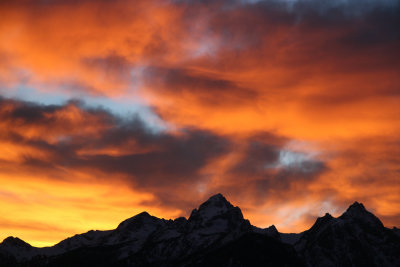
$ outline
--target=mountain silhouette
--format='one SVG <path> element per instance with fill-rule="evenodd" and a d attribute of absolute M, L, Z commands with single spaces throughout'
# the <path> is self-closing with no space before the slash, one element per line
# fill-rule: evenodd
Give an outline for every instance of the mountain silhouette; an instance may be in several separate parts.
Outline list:
<path fill-rule="evenodd" d="M 120 223 L 116 229 L 107 231 L 91 231 L 68 238 L 51 247 L 35 248 L 17 237 L 8 237 L 0 245 L 0 266 L 58 266 L 206 266 L 352 266 L 400 266 L 400 236 L 397 228 L 389 229 L 384 227 L 380 220 L 366 209 L 361 203 L 355 202 L 338 219 L 328 214 L 319 218 L 310 229 L 298 234 L 280 234 L 274 225 L 264 229 L 253 226 L 244 218 L 240 208 L 229 203 L 223 195 L 217 193 L 193 211 L 188 219 L 182 217 L 174 220 L 166 220 L 152 216 L 146 212 L 141 213 Z"/>

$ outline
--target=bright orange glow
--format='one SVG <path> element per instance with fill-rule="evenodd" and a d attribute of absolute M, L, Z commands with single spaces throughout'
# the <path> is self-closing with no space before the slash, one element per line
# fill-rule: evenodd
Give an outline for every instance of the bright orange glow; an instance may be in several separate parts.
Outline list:
<path fill-rule="evenodd" d="M 140 202 L 152 200 L 153 196 L 151 194 L 136 192 L 124 184 L 116 183 L 112 185 L 99 181 L 93 181 L 91 177 L 80 177 L 80 173 L 69 173 L 74 178 L 73 182 L 64 180 L 52 181 L 45 177 L 38 177 L 26 175 L 0 175 L 0 179 L 2 186 L 0 193 L 1 207 L 1 214 L 12 214 L 12 216 L 1 217 L 0 224 L 2 230 L 0 240 L 10 236 L 18 236 L 36 246 L 47 246 L 63 240 L 66 236 L 70 236 L 87 231 L 91 229 L 107 230 L 116 228 L 120 222 L 136 214 L 146 210 L 151 214 L 166 218 L 178 216 L 181 211 L 161 209 L 144 205 Z"/>

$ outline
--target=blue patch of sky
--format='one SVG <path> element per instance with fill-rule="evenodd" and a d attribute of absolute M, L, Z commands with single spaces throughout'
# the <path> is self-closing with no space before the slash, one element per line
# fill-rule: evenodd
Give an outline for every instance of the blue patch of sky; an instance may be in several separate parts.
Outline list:
<path fill-rule="evenodd" d="M 297 166 L 295 167 L 301 166 L 301 164 L 309 159 L 306 154 L 287 150 L 281 150 L 279 153 L 279 161 L 282 166 Z"/>
<path fill-rule="evenodd" d="M 302 170 L 305 172 L 312 171 L 312 169 L 313 165 L 309 166 L 304 163 L 311 162 L 316 162 L 312 155 L 300 152 L 293 151 L 285 149 L 283 149 L 279 151 L 279 153 L 278 158 L 276 162 L 270 162 L 264 165 L 265 170 L 266 169 L 275 168 L 294 168 Z"/>
<path fill-rule="evenodd" d="M 135 116 L 137 116 L 144 121 L 149 130 L 155 133 L 165 131 L 169 125 L 156 115 L 149 106 L 143 104 L 143 100 L 139 99 L 135 100 L 131 98 L 120 97 L 118 98 L 110 98 L 103 96 L 97 96 L 77 94 L 71 96 L 66 94 L 61 91 L 41 91 L 35 88 L 24 85 L 19 85 L 11 88 L 4 88 L 0 87 L 0 95 L 7 98 L 11 98 L 35 103 L 45 105 L 62 105 L 72 99 L 77 99 L 83 102 L 88 108 L 103 108 L 122 118 L 129 119 Z"/>

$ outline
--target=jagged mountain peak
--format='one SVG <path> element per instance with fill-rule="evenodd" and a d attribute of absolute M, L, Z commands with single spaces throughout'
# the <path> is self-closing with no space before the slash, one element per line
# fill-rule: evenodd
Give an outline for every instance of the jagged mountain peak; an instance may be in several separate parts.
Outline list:
<path fill-rule="evenodd" d="M 361 213 L 366 212 L 366 210 L 363 204 L 356 201 L 351 205 L 349 206 L 346 212 L 351 212 L 356 213 L 354 212 Z"/>
<path fill-rule="evenodd" d="M 222 208 L 229 208 L 234 206 L 221 194 L 219 193 L 212 196 L 206 201 L 202 204 L 200 205 L 199 210 L 210 206 Z"/>
<path fill-rule="evenodd" d="M 272 230 L 270 231 L 274 231 L 278 232 L 278 231 L 275 225 L 272 225 L 267 228 L 268 229 Z"/>
<path fill-rule="evenodd" d="M 312 227 L 307 231 L 311 233 L 314 232 L 318 232 L 325 228 L 326 227 L 332 222 L 336 219 L 330 214 L 329 213 L 325 213 L 325 215 L 321 217 L 318 217 L 316 221 Z"/>
<path fill-rule="evenodd" d="M 363 214 L 370 213 L 366 210 L 365 206 L 361 203 L 356 201 L 350 205 L 343 213 L 341 216 L 347 215 L 345 216 L 351 216 Z"/>
<path fill-rule="evenodd" d="M 327 222 L 331 221 L 331 220 L 336 218 L 334 217 L 329 213 L 324 213 L 326 214 L 322 216 L 317 218 L 316 222 L 314 223 L 317 224 L 325 224 Z"/>
<path fill-rule="evenodd" d="M 356 221 L 363 224 L 367 224 L 371 226 L 374 226 L 382 228 L 383 226 L 382 222 L 373 214 L 366 209 L 363 204 L 356 201 L 351 205 L 348 208 L 339 218 L 340 219 L 345 220 Z"/>
<path fill-rule="evenodd" d="M 243 219 L 242 213 L 238 207 L 234 207 L 222 194 L 217 194 L 212 196 L 206 201 L 200 205 L 198 209 L 194 209 L 191 214 L 189 218 L 190 221 L 201 218 L 203 220 L 208 220 L 220 215 L 233 212 L 232 211 L 238 214 L 241 219 Z"/>
<path fill-rule="evenodd" d="M 142 212 L 138 214 L 122 222 L 121 222 L 117 228 L 119 230 L 129 229 L 130 230 L 134 230 L 141 227 L 146 224 L 155 224 L 159 222 L 164 221 L 163 220 L 153 216 L 146 212 Z"/>
<path fill-rule="evenodd" d="M 295 244 L 295 248 L 307 258 L 309 266 L 400 266 L 400 258 L 397 256 L 400 250 L 400 240 L 390 230 L 386 229 L 377 217 L 365 209 L 364 205 L 358 202 L 354 202 L 340 217 L 334 218 L 328 214 L 317 219 L 316 223 L 308 230 L 304 232 L 300 239 Z"/>
<path fill-rule="evenodd" d="M 256 232 L 266 234 L 269 236 L 273 237 L 277 239 L 280 239 L 280 234 L 277 229 L 275 225 L 272 225 L 268 227 L 263 229 L 255 229 Z"/>
<path fill-rule="evenodd" d="M 270 227 L 264 229 L 267 234 L 278 239 L 280 239 L 280 234 L 275 225 L 273 225 L 269 226 Z"/>
<path fill-rule="evenodd" d="M 32 246 L 24 241 L 17 237 L 10 236 L 6 238 L 5 238 L 1 244 L 0 242 L 0 246 L 10 246 L 22 248 L 31 248 Z"/>
<path fill-rule="evenodd" d="M 132 219 L 135 218 L 135 219 L 142 218 L 151 218 L 155 216 L 150 215 L 148 212 L 144 211 L 140 213 L 139 213 L 132 217 Z"/>
<path fill-rule="evenodd" d="M 218 233 L 233 231 L 233 229 L 250 229 L 251 227 L 249 221 L 244 219 L 243 215 L 239 207 L 234 206 L 221 194 L 216 194 L 211 197 L 197 208 L 193 210 L 188 220 L 189 226 L 192 229 L 202 229 L 202 231 L 209 233 Z"/>
<path fill-rule="evenodd" d="M 172 220 L 160 219 L 144 212 L 124 221 L 115 230 L 103 231 L 92 231 L 69 238 L 52 247 L 36 249 L 18 238 L 8 237 L 0 245 L 0 266 L 134 266 L 157 266 L 161 265 L 170 266 L 220 266 L 238 259 L 239 266 L 271 266 L 271 259 L 276 259 L 276 266 L 303 266 L 303 259 L 308 267 L 333 266 L 400 266 L 399 254 L 400 248 L 400 241 L 397 228 L 389 229 L 381 227 L 381 222 L 361 204 L 356 202 L 352 205 L 338 218 L 333 217 L 328 213 L 318 219 L 310 229 L 298 234 L 280 234 L 274 225 L 263 229 L 257 228 L 244 219 L 240 209 L 234 206 L 221 193 L 211 197 L 192 212 L 188 220 L 182 217 Z M 297 264 L 284 262 L 291 256 Z M 278 254 L 285 250 L 285 255 Z"/>

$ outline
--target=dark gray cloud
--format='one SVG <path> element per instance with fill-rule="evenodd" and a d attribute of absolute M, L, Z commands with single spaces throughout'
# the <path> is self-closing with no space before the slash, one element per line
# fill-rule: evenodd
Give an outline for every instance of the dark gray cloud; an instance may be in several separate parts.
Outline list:
<path fill-rule="evenodd" d="M 222 105 L 235 105 L 246 100 L 249 101 L 253 101 L 257 98 L 257 93 L 244 87 L 239 85 L 232 81 L 202 73 L 191 71 L 189 69 L 150 67 L 145 70 L 145 82 L 150 85 L 158 92 L 167 94 L 170 93 L 184 97 L 186 95 L 191 95 L 196 97 L 199 102 L 205 105 L 213 105 L 217 104 Z"/>
<path fill-rule="evenodd" d="M 328 170 L 325 163 L 317 159 L 307 158 L 307 155 L 299 153 L 295 162 L 285 162 L 282 157 L 283 147 L 276 143 L 268 143 L 252 140 L 250 139 L 242 159 L 229 170 L 228 176 L 235 180 L 239 184 L 245 184 L 247 189 L 239 188 L 224 188 L 229 191 L 235 190 L 236 194 L 245 196 L 250 194 L 253 195 L 253 200 L 255 204 L 262 199 L 273 199 L 276 201 L 283 201 L 287 196 L 291 196 L 295 190 L 298 195 L 307 194 L 307 190 L 299 191 L 298 186 L 304 187 L 313 182 L 324 172 Z M 291 154 L 296 152 L 287 152 Z"/>
<path fill-rule="evenodd" d="M 130 71 L 133 65 L 127 58 L 116 53 L 111 53 L 106 56 L 102 57 L 91 57 L 82 59 L 82 63 L 89 68 L 95 70 L 104 75 L 108 75 L 110 79 L 120 80 L 124 80 L 129 81 L 130 77 L 131 79 Z"/>
<path fill-rule="evenodd" d="M 152 204 L 178 207 L 186 209 L 195 204 L 195 199 L 188 200 L 187 194 L 179 195 L 180 190 L 184 188 L 195 195 L 200 195 L 196 185 L 209 182 L 210 176 L 202 171 L 208 164 L 235 151 L 235 142 L 228 137 L 193 128 L 182 129 L 178 134 L 163 132 L 155 133 L 147 128 L 144 122 L 138 117 L 120 118 L 101 108 L 88 108 L 80 101 L 71 101 L 61 106 L 53 105 L 49 106 L 15 100 L 0 99 L 0 120 L 9 126 L 1 130 L 0 141 L 8 142 L 44 153 L 46 158 L 28 152 L 18 164 L 18 168 L 33 173 L 43 172 L 55 179 L 69 179 L 73 181 L 74 177 L 67 177 L 67 170 L 79 170 L 87 172 L 101 172 L 111 184 L 116 179 L 123 179 L 135 188 L 153 192 L 157 197 Z M 224 179 L 229 184 L 235 181 L 248 181 L 248 190 L 262 191 L 287 190 L 292 182 L 310 180 L 323 169 L 323 163 L 303 162 L 304 166 L 293 168 L 275 167 L 273 172 L 270 166 L 279 163 L 279 151 L 287 141 L 285 138 L 268 133 L 261 133 L 246 139 L 247 146 L 239 162 L 229 170 Z M 1 161 L 3 171 L 11 170 L 16 167 L 11 162 Z M 226 193 L 235 192 L 237 188 L 221 187 Z M 88 124 L 95 128 L 90 130 L 80 129 Z M 113 155 L 110 150 L 121 152 Z"/>
<path fill-rule="evenodd" d="M 46 106 L 12 100 L 0 99 L 0 108 L 5 112 L 0 112 L 0 116 L 3 121 L 7 121 L 12 125 L 24 128 L 27 131 L 35 129 L 40 125 L 50 131 L 57 130 L 60 137 L 58 142 L 50 142 L 46 136 L 38 136 L 34 138 L 25 137 L 19 133 L 13 132 L 13 126 L 3 132 L 12 141 L 37 148 L 51 153 L 53 157 L 47 166 L 65 166 L 71 168 L 93 168 L 109 173 L 121 173 L 131 176 L 134 183 L 140 186 L 152 186 L 174 184 L 197 178 L 197 172 L 206 165 L 208 161 L 224 153 L 229 152 L 230 144 L 229 140 L 205 131 L 190 129 L 183 130 L 178 136 L 166 133 L 153 133 L 137 116 L 130 119 L 119 118 L 102 109 L 85 108 L 82 103 L 74 101 L 68 102 L 66 106 Z M 102 125 L 93 125 L 99 127 L 98 135 L 94 136 L 89 134 L 79 133 L 79 129 L 71 132 L 56 128 L 63 124 L 79 127 L 81 125 L 73 125 L 73 118 L 56 116 L 57 112 L 63 111 L 71 105 L 82 111 L 86 115 L 95 116 Z M 94 155 L 79 156 L 77 152 L 83 149 L 102 150 L 100 149 L 110 147 L 121 149 L 130 144 L 134 144 L 131 153 L 127 152 L 123 155 L 109 155 L 99 152 Z M 44 162 L 40 163 L 38 159 L 26 158 L 25 164 L 32 165 L 40 165 L 44 167 Z M 12 107 L 6 108 L 6 104 Z"/>
<path fill-rule="evenodd" d="M 195 33 L 200 36 L 199 41 L 210 39 L 213 50 L 194 62 L 190 60 L 184 61 L 177 67 L 159 67 L 157 60 L 151 62 L 145 73 L 145 79 L 151 89 L 158 94 L 174 95 L 179 99 L 186 94 L 203 105 L 213 105 L 241 107 L 256 102 L 259 97 L 268 98 L 278 93 L 288 99 L 292 97 L 292 92 L 304 82 L 309 86 L 321 86 L 318 81 L 323 77 L 325 88 L 335 83 L 334 92 L 329 93 L 324 90 L 307 95 L 307 100 L 312 104 L 319 101 L 325 105 L 353 102 L 372 97 L 398 95 L 398 81 L 392 78 L 400 73 L 400 52 L 399 48 L 400 36 L 400 1 L 354 1 L 296 1 L 292 4 L 281 1 L 174 1 L 174 4 L 184 8 L 185 12 L 181 19 L 183 27 L 188 29 L 186 33 L 190 36 L 193 21 L 198 21 L 201 26 Z M 191 64 L 224 73 L 252 73 L 260 79 L 262 73 L 266 77 L 261 86 L 250 83 L 239 84 L 234 74 L 224 78 L 191 70 Z M 279 71 L 284 72 L 284 76 L 275 76 Z M 368 75 L 374 73 L 381 75 Z"/>

